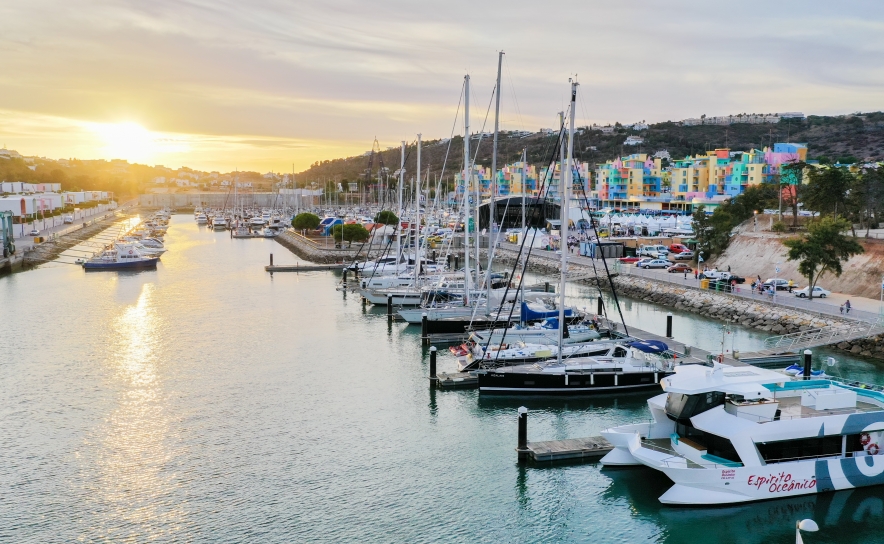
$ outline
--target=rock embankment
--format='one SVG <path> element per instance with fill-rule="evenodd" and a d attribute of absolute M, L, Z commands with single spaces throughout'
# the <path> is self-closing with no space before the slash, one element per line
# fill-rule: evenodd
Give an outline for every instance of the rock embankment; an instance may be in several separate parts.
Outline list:
<path fill-rule="evenodd" d="M 332 247 L 325 247 L 289 229 L 276 236 L 275 240 L 301 258 L 308 261 L 321 264 L 330 264 L 346 262 L 351 262 L 355 259 L 363 260 L 380 257 L 385 254 L 384 248 L 378 248 L 376 244 L 371 250 L 367 244 L 363 248 L 361 244 L 355 244 L 350 248 L 339 249 Z"/>

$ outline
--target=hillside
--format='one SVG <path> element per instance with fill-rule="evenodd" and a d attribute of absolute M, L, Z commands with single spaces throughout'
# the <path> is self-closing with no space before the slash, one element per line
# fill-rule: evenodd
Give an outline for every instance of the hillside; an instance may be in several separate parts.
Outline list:
<path fill-rule="evenodd" d="M 884 160 L 884 113 L 877 112 L 847 116 L 809 116 L 804 120 L 793 119 L 775 124 L 746 124 L 685 126 L 671 122 L 650 125 L 646 130 L 636 131 L 616 125 L 614 133 L 604 134 L 599 130 L 585 129 L 575 140 L 575 157 L 593 165 L 627 154 L 667 150 L 673 159 L 721 147 L 742 150 L 761 147 L 780 141 L 805 142 L 809 145 L 809 158 L 827 162 L 852 162 L 869 159 Z M 369 156 L 357 156 L 316 162 L 308 169 L 295 176 L 299 184 L 317 183 L 320 187 L 329 182 L 357 181 L 364 179 L 369 163 Z M 525 147 L 529 162 L 539 164 L 546 162 L 553 150 L 557 135 L 548 136 L 538 133 L 522 138 L 505 132 L 499 139 L 499 164 L 517 161 Z M 435 177 L 440 175 L 448 143 L 437 140 L 424 142 L 422 150 L 422 169 Z M 463 137 L 452 138 L 445 176 L 446 183 L 462 163 Z M 383 163 L 392 172 L 399 168 L 400 152 L 397 148 L 379 153 Z M 479 147 L 477 164 L 490 167 L 492 142 L 486 137 Z M 644 137 L 644 144 L 632 146 L 622 145 L 628 134 Z M 415 153 L 413 145 L 408 148 L 407 172 L 413 173 L 415 168 Z M 372 168 L 372 177 L 376 177 L 378 164 L 376 159 Z M 471 144 L 474 153 L 477 142 Z"/>
<path fill-rule="evenodd" d="M 709 266 L 724 269 L 731 265 L 733 272 L 746 277 L 748 282 L 760 275 L 763 280 L 775 277 L 794 280 L 798 286 L 806 286 L 807 280 L 797 271 L 798 261 L 787 261 L 787 248 L 781 243 L 790 235 L 779 235 L 760 229 L 769 225 L 769 216 L 759 216 L 759 232 L 753 232 L 751 219 L 737 228 L 738 233 L 731 238 L 728 248 L 723 254 L 710 262 Z M 866 252 L 853 257 L 844 263 L 841 278 L 827 273 L 820 280 L 818 285 L 836 292 L 876 299 L 880 296 L 881 276 L 884 265 L 884 240 L 858 238 Z M 776 273 L 778 265 L 781 271 Z"/>

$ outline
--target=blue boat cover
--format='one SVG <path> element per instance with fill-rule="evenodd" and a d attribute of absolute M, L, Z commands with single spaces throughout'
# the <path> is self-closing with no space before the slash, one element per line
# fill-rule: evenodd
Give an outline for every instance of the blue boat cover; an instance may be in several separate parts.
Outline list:
<path fill-rule="evenodd" d="M 541 320 L 552 317 L 558 317 L 560 311 L 556 310 L 542 311 L 532 310 L 526 302 L 523 302 L 521 306 L 521 319 L 524 321 L 532 321 Z M 569 318 L 572 314 L 572 310 L 565 308 L 565 316 Z"/>
<path fill-rule="evenodd" d="M 633 347 L 645 353 L 661 353 L 669 349 L 667 344 L 661 341 L 653 340 L 646 340 L 644 341 L 635 341 L 627 344 L 629 347 Z"/>

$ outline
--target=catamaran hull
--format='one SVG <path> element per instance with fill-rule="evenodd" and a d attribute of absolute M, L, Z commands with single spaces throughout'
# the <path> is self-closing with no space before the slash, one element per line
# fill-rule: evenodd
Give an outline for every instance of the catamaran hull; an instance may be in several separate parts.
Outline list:
<path fill-rule="evenodd" d="M 629 455 L 640 463 L 663 472 L 676 484 L 659 497 L 661 503 L 675 505 L 695 505 L 728 504 L 789 497 L 884 484 L 884 455 L 867 455 L 829 459 L 809 459 L 747 467 L 737 463 L 711 463 L 701 466 L 689 466 L 684 459 L 643 446 L 638 434 L 624 434 Z M 602 460 L 603 464 L 618 464 L 606 462 L 607 456 Z M 624 449 L 619 443 L 617 449 Z"/>
<path fill-rule="evenodd" d="M 630 372 L 623 373 L 615 372 L 573 373 L 550 373 L 506 372 L 489 371 L 478 373 L 478 382 L 480 393 L 493 394 L 542 395 L 581 395 L 606 394 L 623 392 L 660 391 L 659 380 L 673 373 L 664 371 Z"/>

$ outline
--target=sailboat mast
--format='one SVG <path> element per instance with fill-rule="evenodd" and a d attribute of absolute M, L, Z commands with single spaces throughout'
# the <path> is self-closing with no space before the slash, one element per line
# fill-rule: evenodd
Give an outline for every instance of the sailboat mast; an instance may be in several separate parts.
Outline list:
<path fill-rule="evenodd" d="M 397 243 L 397 264 L 402 256 L 401 231 L 402 215 L 403 211 L 402 206 L 402 196 L 404 175 L 405 169 L 404 170 L 406 149 L 406 141 L 401 141 L 401 154 L 398 185 L 398 213 L 397 215 L 399 223 L 396 227 Z"/>
<path fill-rule="evenodd" d="M 492 249 L 496 244 L 497 238 L 494 231 L 494 225 L 496 218 L 496 197 L 498 192 L 497 183 L 497 160 L 499 125 L 501 73 L 502 59 L 505 52 L 501 51 L 499 53 L 495 100 L 496 100 L 494 126 L 492 159 L 491 176 L 491 200 L 489 208 L 489 234 L 488 263 L 486 267 L 486 285 L 487 289 L 486 300 L 486 315 L 490 315 L 491 307 L 491 280 L 490 282 Z"/>
<path fill-rule="evenodd" d="M 471 273 L 469 259 L 470 247 L 469 242 L 470 196 L 469 185 L 471 181 L 470 148 L 469 139 L 470 135 L 469 116 L 470 75 L 465 75 L 464 94 L 464 208 L 464 250 L 465 290 L 464 299 L 465 305 L 469 305 L 470 293 L 471 286 L 470 277 Z"/>
<path fill-rule="evenodd" d="M 558 362 L 561 363 L 565 326 L 565 287 L 566 283 L 568 250 L 567 246 L 569 222 L 569 216 L 570 192 L 572 177 L 573 147 L 573 139 L 575 120 L 576 89 L 577 83 L 571 80 L 571 89 L 570 118 L 569 122 L 567 163 L 562 162 L 560 179 L 561 185 L 561 235 L 560 248 L 562 256 L 561 267 L 559 315 Z"/>
<path fill-rule="evenodd" d="M 415 285 L 417 288 L 419 279 L 421 258 L 420 253 L 420 237 L 421 233 L 420 222 L 420 204 L 421 182 L 421 134 L 417 134 L 417 164 L 416 169 L 417 175 L 416 182 L 415 205 L 415 214 L 416 218 L 415 223 Z"/>

